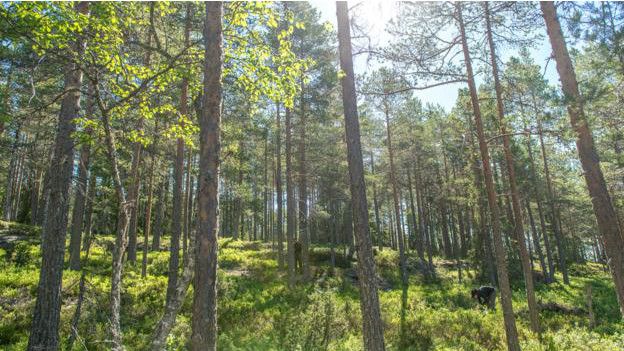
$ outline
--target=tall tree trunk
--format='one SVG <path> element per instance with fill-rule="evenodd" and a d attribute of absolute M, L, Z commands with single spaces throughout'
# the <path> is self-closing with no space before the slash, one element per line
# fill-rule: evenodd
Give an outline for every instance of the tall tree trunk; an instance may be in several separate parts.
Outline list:
<path fill-rule="evenodd" d="M 200 119 L 200 150 L 198 206 L 199 210 L 195 270 L 192 327 L 192 335 L 190 345 L 190 351 L 216 350 L 217 338 L 217 273 L 219 186 L 220 131 L 222 94 L 222 23 L 223 2 L 206 2 L 205 7 L 206 11 L 204 31 L 204 41 L 205 45 L 204 62 L 203 107 Z"/>
<path fill-rule="evenodd" d="M 557 69 L 562 84 L 562 88 L 568 104 L 568 112 L 571 124 L 577 135 L 576 145 L 586 182 L 592 201 L 593 207 L 608 259 L 622 316 L 624 317 L 624 253 L 623 238 L 617 221 L 617 217 L 612 203 L 601 168 L 599 158 L 596 151 L 592 134 L 583 109 L 583 104 L 574 70 L 561 29 L 553 2 L 540 2 L 540 4 L 557 65 Z"/>
<path fill-rule="evenodd" d="M 568 275 L 566 253 L 563 244 L 563 235 L 557 221 L 557 214 L 554 194 L 551 176 L 543 137 L 543 133 L 541 123 L 541 121 L 538 116 L 538 128 L 541 151 L 543 161 L 545 178 L 546 178 L 547 188 L 548 203 L 550 210 L 551 221 L 550 222 L 553 233 L 555 237 L 555 243 L 557 248 L 559 264 L 559 268 L 562 272 L 564 284 L 569 284 L 569 279 Z"/>
<path fill-rule="evenodd" d="M 48 199 L 49 199 L 49 186 L 51 175 L 50 168 L 51 167 L 47 166 L 44 171 L 43 179 L 40 186 L 41 190 L 41 194 L 37 208 L 37 219 L 36 224 L 42 226 L 46 216 Z M 50 153 L 49 158 L 49 163 L 51 166 L 54 157 L 53 153 Z"/>
<path fill-rule="evenodd" d="M 396 169 L 394 161 L 394 151 L 392 145 L 392 134 L 389 116 L 389 106 L 387 105 L 387 101 L 384 101 L 384 110 L 386 126 L 387 140 L 387 144 L 390 168 L 390 181 L 392 189 L 392 193 L 394 204 L 397 242 L 399 250 L 399 258 L 401 278 L 402 284 L 404 289 L 407 289 L 408 281 L 405 252 L 401 222 L 401 216 L 398 183 L 396 177 Z"/>
<path fill-rule="evenodd" d="M 152 335 L 149 350 L 160 351 L 166 349 L 166 341 L 171 331 L 175 324 L 177 316 L 187 295 L 190 284 L 194 275 L 196 256 L 195 258 L 196 242 L 195 236 L 192 231 L 189 240 L 189 248 L 190 254 L 186 262 L 174 293 L 172 297 L 166 305 L 165 310 L 161 318 L 157 324 Z"/>
<path fill-rule="evenodd" d="M 5 193 L 4 204 L 3 217 L 5 221 L 11 221 L 13 218 L 12 211 L 14 180 L 16 176 L 17 170 L 17 161 L 18 157 L 17 152 L 18 149 L 21 129 L 21 123 L 18 122 L 15 132 L 14 136 L 14 140 L 11 152 L 11 156 L 10 160 Z"/>
<path fill-rule="evenodd" d="M 269 154 L 268 143 L 268 128 L 265 128 L 264 135 L 264 165 L 263 169 L 264 173 L 263 178 L 263 207 L 263 218 L 261 234 L 261 238 L 263 242 L 267 242 L 268 238 L 269 222 L 269 208 L 268 195 L 269 191 L 268 174 L 269 165 L 268 158 Z"/>
<path fill-rule="evenodd" d="M 189 205 L 190 207 L 192 202 L 191 198 L 192 192 L 191 188 L 192 186 L 191 180 L 192 156 L 191 150 L 189 148 L 186 155 L 186 173 L 184 191 L 182 203 L 183 207 L 182 230 L 182 243 L 183 261 L 186 262 L 188 254 L 188 243 L 189 219 L 190 212 Z"/>
<path fill-rule="evenodd" d="M 152 211 L 154 179 L 154 174 L 156 163 L 156 157 L 157 138 L 155 138 L 151 147 L 152 150 L 151 155 L 150 165 L 148 177 L 148 189 L 147 191 L 148 195 L 146 207 L 144 235 L 143 240 L 142 264 L 141 275 L 144 278 L 147 274 L 147 258 L 149 241 L 149 237 L 151 233 L 151 219 Z M 155 135 L 159 134 L 158 133 L 158 128 L 156 128 Z"/>
<path fill-rule="evenodd" d="M 234 240 L 238 240 L 241 235 L 241 227 L 243 220 L 242 199 L 241 195 L 243 179 L 243 170 L 244 163 L 241 155 L 241 159 L 239 161 L 237 182 L 236 189 L 234 192 L 233 208 L 232 215 L 233 213 L 232 236 Z M 239 149 L 242 153 L 243 147 L 242 139 L 239 143 Z"/>
<path fill-rule="evenodd" d="M 159 184 L 158 195 L 157 193 L 158 202 L 156 208 L 156 216 L 155 221 L 154 232 L 152 240 L 152 244 L 151 251 L 160 251 L 160 242 L 161 236 L 163 232 L 164 221 L 165 199 L 165 194 L 168 190 L 168 180 L 161 180 L 161 184 Z M 168 178 L 168 176 L 165 177 Z"/>
<path fill-rule="evenodd" d="M 82 146 L 80 153 L 77 182 L 75 193 L 74 206 L 72 214 L 72 223 L 70 233 L 71 233 L 69 250 L 70 252 L 69 266 L 71 270 L 80 270 L 80 256 L 84 218 L 88 175 L 91 159 L 90 157 L 91 149 L 90 141 L 86 141 Z M 86 117 L 90 119 L 93 115 L 93 103 L 92 98 L 88 98 L 86 105 Z M 92 134 L 92 130 L 89 126 L 84 132 L 88 134 Z M 90 88 L 90 95 L 92 95 L 92 88 Z"/>
<path fill-rule="evenodd" d="M 452 244 L 449 232 L 449 225 L 452 220 L 452 209 L 449 214 L 449 211 L 447 203 L 449 197 L 448 185 L 450 181 L 448 173 L 447 160 L 446 154 L 443 150 L 442 157 L 443 155 L 444 177 L 444 181 L 438 171 L 438 181 L 443 195 L 440 200 L 440 204 L 442 231 L 442 235 L 444 246 L 444 252 L 446 258 L 450 258 L 454 257 L 455 251 L 453 247 L 454 239 Z"/>
<path fill-rule="evenodd" d="M 82 243 L 83 251 L 87 251 L 87 240 L 90 236 L 92 232 L 92 228 L 93 208 L 95 202 L 97 182 L 95 172 L 92 165 L 90 173 L 90 177 L 87 186 L 88 188 L 87 193 L 85 214 L 84 225 L 84 229 L 83 229 L 85 236 Z"/>
<path fill-rule="evenodd" d="M 38 207 L 40 195 L 42 177 L 42 173 L 43 173 L 41 168 L 37 167 L 33 172 L 33 175 L 31 181 L 32 188 L 31 191 L 31 212 L 30 225 L 36 225 L 39 215 L 38 211 Z"/>
<path fill-rule="evenodd" d="M 42 230 L 42 241 L 41 245 L 42 259 L 36 300 L 28 343 L 28 350 L 57 350 L 59 346 L 59 328 L 60 318 L 62 277 L 69 204 L 68 194 L 70 188 L 74 157 L 74 143 L 72 139 L 72 134 L 75 130 L 74 119 L 78 117 L 81 95 L 80 90 L 82 83 L 82 73 L 77 65 L 69 63 L 66 68 L 65 73 L 64 90 L 68 92 L 63 96 L 59 116 L 52 163 L 55 168 L 51 175 L 49 185 L 49 204 Z M 75 57 L 81 57 L 86 45 L 82 38 L 78 38 L 73 46 Z M 88 14 L 89 2 L 79 2 L 74 5 L 74 11 L 84 15 Z"/>
<path fill-rule="evenodd" d="M 539 233 L 537 230 L 535 223 L 534 218 L 531 207 L 529 201 L 526 201 L 526 206 L 528 217 L 532 232 L 534 250 L 537 252 L 541 270 L 544 275 L 546 282 L 548 282 L 549 274 L 546 261 L 542 250 L 540 242 Z"/>
<path fill-rule="evenodd" d="M 173 166 L 173 188 L 172 209 L 171 236 L 169 250 L 170 255 L 168 267 L 168 280 L 166 300 L 168 303 L 174 295 L 178 283 L 180 252 L 180 242 L 182 234 L 182 215 L 184 203 L 182 198 L 184 169 L 184 163 L 185 147 L 183 138 L 179 137 L 176 143 L 176 154 Z M 187 117 L 188 111 L 188 89 L 189 83 L 188 78 L 183 77 L 181 82 L 180 101 L 180 115 Z M 192 11 L 192 6 L 187 3 L 184 39 L 187 44 L 189 41 Z M 186 119 L 178 121 L 182 129 L 184 127 L 184 123 Z"/>
<path fill-rule="evenodd" d="M 286 119 L 285 123 L 286 143 L 286 174 L 287 208 L 287 245 L 288 267 L 288 284 L 291 288 L 294 286 L 296 277 L 295 266 L 295 251 L 294 247 L 295 243 L 296 227 L 295 219 L 296 213 L 296 206 L 294 192 L 292 160 L 292 137 L 291 112 L 289 108 L 286 108 Z"/>
<path fill-rule="evenodd" d="M 309 254 L 310 241 L 307 212 L 308 212 L 307 205 L 308 197 L 306 147 L 306 126 L 305 95 L 305 88 L 302 75 L 301 79 L 300 112 L 300 125 L 299 156 L 299 229 L 300 240 L 302 245 L 302 251 L 303 281 L 308 281 L 310 277 Z"/>
<path fill-rule="evenodd" d="M 275 228 L 277 232 L 278 264 L 278 268 L 282 271 L 284 266 L 283 241 L 283 201 L 282 178 L 281 153 L 281 129 L 280 108 L 280 104 L 276 103 L 276 130 L 275 134 L 276 140 L 276 150 L 275 154 L 276 160 L 275 181 L 277 208 L 277 219 Z"/>
<path fill-rule="evenodd" d="M 478 94 L 474 78 L 462 14 L 462 4 L 456 2 L 457 16 L 460 32 L 468 82 L 479 144 L 490 212 L 494 247 L 498 277 L 507 341 L 508 350 L 513 351 L 519 351 L 520 349 L 511 296 L 511 292 L 507 268 L 507 262 L 503 245 L 499 213 L 499 209 L 497 203 L 497 194 L 495 188 L 491 169 L 489 152 L 485 136 L 479 103 Z"/>
<path fill-rule="evenodd" d="M 554 280 L 554 265 L 550 243 L 547 232 L 542 208 L 541 196 L 538 187 L 538 179 L 536 173 L 535 161 L 533 155 L 531 139 L 529 132 L 527 139 L 527 147 L 530 163 L 529 167 L 533 185 L 532 187 L 537 206 L 540 223 L 540 228 L 544 241 L 546 256 L 548 270 L 544 270 L 546 283 L 552 283 Z M 530 202 L 528 206 L 530 209 Z"/>
<path fill-rule="evenodd" d="M 21 206 L 21 197 L 23 185 L 23 181 L 25 177 L 25 169 L 24 165 L 25 157 L 25 152 L 21 149 L 18 155 L 17 172 L 14 184 L 14 188 L 15 187 L 13 191 L 14 195 L 12 208 L 13 219 L 17 221 L 21 221 L 21 216 L 20 212 Z M 22 143 L 27 144 L 28 140 L 28 134 L 23 137 Z"/>
<path fill-rule="evenodd" d="M 87 187 L 88 171 L 90 160 L 90 146 L 88 142 L 82 146 L 78 169 L 78 175 L 74 205 L 72 216 L 71 236 L 69 249 L 70 255 L 69 265 L 71 270 L 80 270 L 80 260 L 81 238 L 82 234 L 86 195 Z"/>
<path fill-rule="evenodd" d="M 433 262 L 433 249 L 429 235 L 426 212 L 425 206 L 423 198 L 422 182 L 420 176 L 420 172 L 416 172 L 416 195 L 418 211 L 419 226 L 419 230 L 422 236 L 423 245 L 427 252 L 428 275 L 431 279 L 435 274 L 435 268 Z"/>
<path fill-rule="evenodd" d="M 358 254 L 358 279 L 360 287 L 360 303 L 363 319 L 364 348 L 369 351 L 380 351 L 385 350 L 381 315 L 379 305 L 375 268 L 368 222 L 368 212 L 360 136 L 352 56 L 350 27 L 348 13 L 348 6 L 346 1 L 336 1 L 340 60 L 340 67 L 345 74 L 341 79 L 343 104 L 345 119 L 345 125 L 351 193 L 357 250 Z"/>
<path fill-rule="evenodd" d="M 116 228 L 116 235 L 112 257 L 112 266 L 110 298 L 111 304 L 110 330 L 112 337 L 112 342 L 111 349 L 115 351 L 123 351 L 122 338 L 122 333 L 120 320 L 123 261 L 124 254 L 128 244 L 128 228 L 130 220 L 131 209 L 136 204 L 126 198 L 126 191 L 122 182 L 118 164 L 115 136 L 112 131 L 110 123 L 110 117 L 107 110 L 104 105 L 96 77 L 96 81 L 92 82 L 95 89 L 96 100 L 101 113 L 102 123 L 105 135 L 105 141 L 108 159 L 111 164 L 113 183 L 118 204 L 118 208 Z"/>
<path fill-rule="evenodd" d="M 141 180 L 139 170 L 141 162 L 143 147 L 140 142 L 135 142 L 134 146 L 131 170 L 131 184 L 128 193 L 128 200 L 135 203 L 131 208 L 129 231 L 129 240 L 127 252 L 127 260 L 135 264 L 137 255 L 137 236 L 138 216 L 140 197 Z M 144 65 L 149 68 L 151 61 L 151 50 L 147 50 L 144 59 Z M 155 6 L 153 1 L 150 5 L 149 11 L 150 21 L 153 21 L 155 10 L 154 12 Z M 143 129 L 144 117 L 140 116 L 138 123 L 137 130 L 140 131 Z M 151 45 L 153 32 L 150 30 L 147 35 L 148 45 Z"/>
<path fill-rule="evenodd" d="M 67 350 L 72 350 L 74 341 L 78 336 L 78 326 L 81 316 L 82 306 L 86 289 L 86 278 L 87 270 L 83 268 L 81 274 L 79 282 L 79 293 L 74 314 L 72 318 L 70 336 L 67 342 Z M 85 267 L 88 262 L 89 258 L 92 239 L 90 230 L 85 226 L 84 246 L 85 255 L 82 262 L 79 266 Z M 87 201 L 92 203 L 92 198 L 95 186 L 95 179 L 94 172 L 92 169 L 90 178 L 88 194 L 85 195 Z"/>
<path fill-rule="evenodd" d="M 137 215 L 139 204 L 139 192 L 141 180 L 140 177 L 140 166 L 142 154 L 142 145 L 140 142 L 136 142 L 134 146 L 131 169 L 130 171 L 131 177 L 131 182 L 128 193 L 128 201 L 134 202 L 130 209 L 129 238 L 127 252 L 127 260 L 132 263 L 136 262 L 137 230 L 137 222 L 138 220 Z M 137 128 L 138 130 L 142 130 L 143 120 L 141 119 Z"/>
<path fill-rule="evenodd" d="M 376 233 L 378 246 L 380 251 L 383 250 L 383 240 L 382 236 L 381 229 L 379 214 L 379 205 L 377 193 L 377 187 L 375 182 L 373 180 L 372 188 L 373 186 L 373 202 L 374 206 L 375 224 Z M 374 159 L 374 155 L 371 151 L 371 175 L 375 175 Z"/>
<path fill-rule="evenodd" d="M 484 2 L 487 36 L 489 45 L 491 62 L 496 95 L 497 110 L 500 132 L 503 137 L 503 147 L 511 195 L 513 214 L 513 218 L 515 222 L 514 230 L 525 280 L 525 283 L 531 328 L 533 332 L 540 333 L 539 315 L 539 311 L 535 297 L 532 269 L 529 255 L 527 251 L 522 210 L 515 174 L 515 167 L 511 150 L 511 145 L 510 137 L 507 131 L 504 115 L 504 109 L 502 93 L 502 87 L 499 80 L 499 75 L 496 51 L 491 28 L 489 6 L 487 2 Z"/>

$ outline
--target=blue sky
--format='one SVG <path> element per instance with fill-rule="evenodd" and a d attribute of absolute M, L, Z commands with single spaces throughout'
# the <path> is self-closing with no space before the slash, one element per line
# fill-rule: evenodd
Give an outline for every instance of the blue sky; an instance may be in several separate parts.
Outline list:
<path fill-rule="evenodd" d="M 376 44 L 387 42 L 391 38 L 385 31 L 385 25 L 395 14 L 395 2 L 391 1 L 367 0 L 369 1 L 349 1 L 349 7 L 353 9 L 350 14 L 358 17 L 358 21 L 366 26 L 369 35 Z M 442 105 L 448 112 L 455 103 L 457 96 L 457 90 L 464 87 L 464 84 L 451 84 L 413 93 L 425 103 L 432 103 Z M 320 10 L 322 21 L 330 22 L 336 28 L 336 10 L 334 1 L 322 0 L 314 0 L 309 2 Z M 550 54 L 551 50 L 544 31 L 541 41 L 537 43 L 531 53 L 536 63 L 542 65 L 542 72 Z M 364 55 L 354 56 L 354 68 L 356 75 L 361 75 L 374 68 L 369 65 Z M 558 84 L 558 78 L 554 62 L 551 61 L 548 65 L 545 76 L 551 84 Z M 512 56 L 517 55 L 516 50 L 501 50 L 500 54 L 504 63 Z"/>

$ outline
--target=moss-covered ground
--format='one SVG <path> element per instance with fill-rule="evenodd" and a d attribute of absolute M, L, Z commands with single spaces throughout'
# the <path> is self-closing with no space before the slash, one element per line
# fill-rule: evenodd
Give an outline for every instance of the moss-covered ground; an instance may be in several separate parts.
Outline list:
<path fill-rule="evenodd" d="M 362 350 L 361 319 L 357 288 L 341 251 L 337 250 L 339 266 L 332 277 L 329 273 L 329 250 L 325 247 L 314 247 L 312 256 L 314 277 L 312 282 L 288 290 L 284 273 L 279 271 L 271 244 L 220 239 L 218 293 L 219 350 Z M 396 252 L 386 249 L 376 255 L 380 275 L 387 289 L 379 291 L 387 348 L 391 350 L 502 350 L 505 346 L 502 313 L 499 306 L 495 312 L 485 310 L 470 299 L 469 289 L 478 284 L 472 280 L 473 272 L 464 272 L 461 284 L 453 267 L 440 259 L 436 260 L 437 280 L 426 280 L 415 270 L 411 275 L 405 309 L 402 314 L 402 290 L 399 283 Z M 527 308 L 522 283 L 514 283 L 514 305 L 523 350 L 624 350 L 624 325 L 621 321 L 614 291 L 609 276 L 599 265 L 589 263 L 572 267 L 571 284 L 567 286 L 559 282 L 548 285 L 537 284 L 538 299 L 543 302 L 555 302 L 563 306 L 585 308 L 584 286 L 591 283 L 593 290 L 593 304 L 598 326 L 590 328 L 586 313 L 571 314 L 543 311 L 540 319 L 544 330 L 540 339 L 529 330 Z M 2 237 L 17 230 L 22 237 L 12 250 L 0 249 L 0 350 L 24 350 L 27 342 L 31 315 L 34 305 L 40 260 L 40 251 L 35 228 L 2 222 Z M 142 279 L 140 265 L 126 264 L 122 300 L 122 324 L 127 350 L 146 350 L 154 326 L 163 310 L 167 280 L 168 251 L 149 252 L 148 276 Z M 110 274 L 112 237 L 98 236 L 92 248 L 87 268 L 87 291 L 75 350 L 106 350 L 110 348 L 108 331 Z M 70 323 L 76 304 L 80 273 L 66 270 L 63 277 L 62 337 L 65 342 L 70 333 Z M 191 291 L 168 341 L 169 350 L 184 350 L 190 334 Z M 403 337 L 400 328 L 402 315 L 404 319 Z"/>

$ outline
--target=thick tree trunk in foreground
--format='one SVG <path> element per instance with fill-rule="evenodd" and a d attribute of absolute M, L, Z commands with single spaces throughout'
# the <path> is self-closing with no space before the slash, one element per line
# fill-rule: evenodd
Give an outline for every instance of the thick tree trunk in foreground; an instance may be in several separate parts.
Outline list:
<path fill-rule="evenodd" d="M 64 88 L 68 92 L 63 98 L 60 110 L 52 163 L 55 171 L 50 173 L 49 190 L 49 203 L 42 229 L 42 242 L 41 246 L 42 258 L 36 301 L 28 344 L 28 350 L 57 350 L 59 346 L 59 327 L 60 319 L 62 278 L 65 247 L 65 240 L 68 220 L 69 200 L 68 196 L 72 176 L 74 149 L 72 134 L 75 129 L 74 119 L 78 116 L 78 112 L 80 108 L 80 90 L 82 83 L 82 73 L 76 65 L 68 64 L 65 75 Z M 76 12 L 87 15 L 89 8 L 89 2 L 81 2 L 75 4 L 74 8 Z M 76 57 L 80 57 L 85 48 L 84 40 L 78 39 L 74 46 Z"/>
<path fill-rule="evenodd" d="M 511 291 L 510 287 L 503 241 L 501 231 L 501 226 L 497 201 L 497 194 L 494 186 L 494 182 L 490 162 L 490 156 L 485 136 L 479 103 L 478 94 L 474 78 L 462 14 L 462 3 L 456 3 L 457 14 L 462 43 L 465 64 L 474 116 L 475 124 L 477 131 L 487 194 L 492 226 L 493 240 L 497 271 L 505 326 L 508 350 L 513 351 L 519 351 L 520 349 L 511 296 Z"/>
<path fill-rule="evenodd" d="M 385 350 L 383 330 L 378 298 L 375 265 L 372 252 L 372 246 L 368 223 L 368 212 L 361 146 L 354 77 L 351 46 L 351 39 L 347 1 L 340 1 L 336 3 L 337 9 L 338 37 L 339 41 L 340 67 L 345 74 L 341 79 L 348 158 L 354 224 L 358 258 L 358 273 L 360 288 L 360 302 L 363 318 L 364 349 L 372 351 Z"/>
<path fill-rule="evenodd" d="M 519 193 L 517 187 L 515 172 L 515 167 L 511 150 L 511 143 L 509 134 L 507 133 L 506 122 L 504 116 L 504 109 L 502 93 L 502 87 L 500 83 L 495 44 L 493 38 L 490 20 L 490 14 L 488 2 L 484 2 L 487 35 L 490 52 L 490 55 L 496 95 L 497 110 L 500 132 L 503 137 L 503 146 L 511 195 L 514 224 L 515 237 L 519 251 L 522 268 L 524 274 L 530 321 L 532 331 L 540 334 L 539 314 L 539 310 L 535 296 L 532 268 L 529 254 L 527 251 L 523 216 Z"/>
<path fill-rule="evenodd" d="M 204 57 L 203 109 L 200 118 L 200 144 L 199 187 L 198 204 L 199 210 L 195 270 L 192 325 L 192 334 L 190 345 L 191 351 L 216 350 L 217 338 L 217 270 L 219 187 L 220 130 L 222 95 L 222 10 L 223 4 L 219 2 L 207 2 L 205 6 L 206 12 L 205 18 L 204 37 L 205 48 Z"/>
<path fill-rule="evenodd" d="M 562 84 L 562 88 L 568 104 L 568 112 L 571 124 L 577 135 L 576 145 L 595 214 L 604 245 L 615 287 L 622 316 L 624 317 L 624 243 L 615 212 L 606 184 L 595 147 L 593 137 L 583 110 L 583 104 L 574 70 L 561 29 L 553 2 L 540 2 L 541 7 L 557 66 L 557 70 Z"/>

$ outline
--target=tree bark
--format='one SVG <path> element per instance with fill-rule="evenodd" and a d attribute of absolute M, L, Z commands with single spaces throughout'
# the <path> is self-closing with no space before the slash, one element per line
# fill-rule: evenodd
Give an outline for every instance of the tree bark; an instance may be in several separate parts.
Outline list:
<path fill-rule="evenodd" d="M 280 108 L 280 104 L 277 102 L 276 107 L 276 160 L 275 181 L 277 205 L 277 219 L 275 228 L 277 232 L 278 263 L 278 268 L 282 271 L 284 267 L 283 240 L 283 201 L 282 178 L 281 153 L 281 129 Z"/>
<path fill-rule="evenodd" d="M 269 154 L 268 141 L 268 134 L 269 136 L 268 127 L 264 131 L 264 163 L 263 172 L 264 170 L 263 179 L 263 199 L 262 201 L 263 217 L 261 234 L 261 238 L 263 242 L 268 242 L 269 218 L 269 206 L 268 197 L 269 190 L 268 173 L 269 165 L 268 158 Z"/>
<path fill-rule="evenodd" d="M 87 239 L 89 239 L 92 232 L 92 227 L 93 207 L 95 200 L 96 194 L 97 181 L 96 177 L 95 172 L 92 165 L 90 173 L 90 177 L 87 186 L 88 188 L 87 193 L 85 215 L 84 224 L 84 228 L 83 230 L 85 235 L 82 243 L 83 251 L 87 251 Z"/>
<path fill-rule="evenodd" d="M 173 166 L 173 188 L 171 236 L 169 249 L 170 255 L 168 267 L 168 280 L 166 301 L 170 301 L 174 294 L 176 289 L 179 272 L 179 260 L 180 242 L 182 234 L 182 215 L 183 207 L 182 194 L 184 171 L 184 163 L 185 147 L 183 138 L 179 137 L 176 143 L 176 154 Z M 181 84 L 180 101 L 180 114 L 186 117 L 188 113 L 188 89 L 189 83 L 187 78 L 183 77 Z M 187 4 L 186 12 L 185 31 L 185 42 L 188 42 L 190 33 L 191 9 L 190 4 Z M 184 128 L 184 121 L 179 121 L 181 128 Z"/>
<path fill-rule="evenodd" d="M 369 231 L 368 220 L 368 208 L 367 204 L 360 136 L 352 56 L 350 28 L 347 1 L 337 1 L 337 14 L 340 66 L 345 75 L 341 78 L 343 105 L 344 109 L 350 184 L 358 259 L 358 273 L 360 288 L 360 303 L 363 319 L 364 349 L 371 351 L 380 351 L 385 350 L 382 323 L 378 298 L 375 265 L 372 252 L 372 244 Z"/>
<path fill-rule="evenodd" d="M 54 156 L 51 164 L 56 169 L 51 174 L 49 185 L 49 207 L 42 228 L 42 241 L 41 245 L 42 259 L 36 300 L 27 349 L 31 351 L 38 350 L 57 350 L 59 346 L 59 330 L 61 303 L 61 292 L 66 233 L 68 221 L 69 193 L 74 157 L 74 144 L 72 137 L 75 127 L 74 119 L 78 117 L 81 95 L 80 90 L 82 83 L 82 73 L 77 65 L 69 63 L 66 68 L 65 73 L 64 90 L 69 92 L 62 98 L 54 149 Z M 85 51 L 85 42 L 82 38 L 78 38 L 72 47 L 77 58 Z M 74 5 L 74 10 L 83 15 L 87 15 L 89 10 L 89 2 L 79 2 Z"/>
<path fill-rule="evenodd" d="M 302 246 L 302 250 L 303 282 L 308 281 L 310 277 L 309 256 L 310 239 L 309 235 L 308 218 L 307 214 L 308 210 L 307 205 L 308 197 L 306 147 L 306 122 L 305 101 L 304 97 L 305 92 L 305 88 L 302 75 L 301 80 L 300 111 L 300 125 L 299 156 L 299 211 L 299 233 Z"/>
<path fill-rule="evenodd" d="M 156 214 L 154 232 L 152 239 L 151 251 L 160 251 L 160 242 L 161 236 L 163 232 L 163 224 L 165 205 L 165 193 L 168 191 L 167 182 L 166 180 L 161 180 L 161 184 L 159 184 L 158 195 L 157 193 L 158 202 L 155 210 Z"/>
<path fill-rule="evenodd" d="M 220 131 L 222 95 L 222 42 L 223 38 L 222 29 L 222 2 L 206 2 L 205 9 L 204 44 L 205 42 L 204 65 L 203 106 L 200 118 L 200 150 L 198 206 L 199 210 L 195 270 L 192 325 L 192 334 L 190 344 L 191 351 L 217 350 L 217 273 L 219 188 Z"/>
<path fill-rule="evenodd" d="M 387 106 L 387 101 L 384 101 L 384 111 L 386 126 L 387 140 L 386 144 L 387 144 L 389 159 L 390 171 L 389 169 L 390 181 L 394 205 L 396 237 L 399 250 L 399 258 L 401 279 L 404 289 L 406 289 L 408 285 L 408 281 L 406 261 L 403 234 L 401 222 L 401 217 L 400 202 L 398 190 L 398 183 L 396 179 L 396 170 L 394 160 L 394 151 L 392 145 L 392 134 L 389 116 L 389 106 Z"/>
<path fill-rule="evenodd" d="M 294 244 L 295 246 L 296 225 L 295 221 L 296 213 L 296 206 L 294 192 L 292 161 L 292 139 L 291 112 L 289 108 L 286 108 L 286 119 L 285 123 L 286 143 L 286 175 L 287 209 L 287 245 L 288 267 L 288 284 L 291 288 L 294 286 L 296 277 L 295 257 Z"/>
<path fill-rule="evenodd" d="M 540 242 L 539 233 L 537 230 L 535 223 L 534 218 L 529 201 L 526 202 L 526 207 L 530 225 L 531 226 L 533 242 L 534 249 L 537 253 L 540 265 L 541 270 L 544 275 L 546 282 L 548 282 L 549 273 Z"/>
<path fill-rule="evenodd" d="M 372 185 L 373 189 L 373 202 L 374 206 L 375 224 L 376 234 L 377 238 L 377 242 L 380 251 L 383 250 L 383 240 L 381 231 L 381 227 L 379 215 L 379 203 L 377 193 L 377 187 L 374 181 Z M 371 175 L 375 175 L 374 159 L 374 155 L 371 151 Z"/>
<path fill-rule="evenodd" d="M 519 351 L 520 349 L 513 308 L 507 268 L 507 262 L 503 245 L 499 213 L 499 209 L 497 203 L 497 195 L 494 184 L 490 162 L 490 157 L 484 131 L 479 102 L 478 94 L 474 78 L 462 14 L 462 3 L 456 3 L 458 26 L 459 26 L 468 82 L 479 144 L 490 212 L 492 228 L 494 249 L 495 254 L 501 300 L 505 325 L 508 351 Z"/>
<path fill-rule="evenodd" d="M 621 314 L 624 318 L 624 241 L 617 220 L 617 216 L 612 203 L 601 168 L 591 131 L 583 109 L 583 102 L 579 90 L 575 73 L 561 29 L 553 2 L 540 2 L 541 9 L 546 23 L 548 34 L 554 54 L 557 68 L 568 107 L 568 113 L 571 124 L 577 135 L 576 145 L 583 170 L 586 183 L 592 200 L 592 204 L 604 245 L 615 287 Z"/>
<path fill-rule="evenodd" d="M 21 123 L 18 122 L 15 132 L 13 145 L 12 147 L 6 186 L 4 202 L 3 219 L 6 221 L 10 221 L 13 219 L 12 210 L 13 194 L 14 184 L 14 180 L 16 176 L 17 170 L 17 165 L 16 165 L 18 157 L 17 152 L 20 137 L 21 127 Z"/>
<path fill-rule="evenodd" d="M 522 268 L 524 275 L 531 328 L 533 332 L 540 333 L 539 310 L 535 296 L 533 277 L 530 257 L 527 251 L 523 217 L 520 198 L 517 186 L 515 171 L 515 167 L 511 150 L 511 143 L 509 134 L 507 133 L 506 122 L 504 116 L 504 109 L 502 93 L 502 87 L 500 83 L 499 76 L 497 58 L 495 45 L 492 34 L 490 13 L 488 2 L 483 3 L 485 12 L 486 26 L 490 55 L 496 95 L 496 101 L 500 132 L 503 136 L 503 147 L 510 187 L 513 216 L 515 223 L 514 227 L 515 237 L 519 251 Z"/>
<path fill-rule="evenodd" d="M 155 167 L 156 163 L 156 155 L 157 138 L 155 137 L 152 145 L 152 149 L 148 179 L 148 195 L 146 207 L 145 222 L 144 234 L 143 241 L 142 264 L 141 275 L 144 279 L 147 274 L 147 260 L 149 237 L 151 233 L 151 219 L 153 198 L 154 172 Z M 155 134 L 158 134 L 158 129 L 156 128 Z"/>
<path fill-rule="evenodd" d="M 183 230 L 182 243 L 183 251 L 183 261 L 185 262 L 188 258 L 188 244 L 190 224 L 190 219 L 192 203 L 192 178 L 191 174 L 192 168 L 192 153 L 190 149 L 188 149 L 186 157 L 186 175 L 184 192 L 183 201 Z"/>
<path fill-rule="evenodd" d="M 185 263 L 182 274 L 179 280 L 174 293 L 172 297 L 166 305 L 165 310 L 161 318 L 155 328 L 151 338 L 150 350 L 158 351 L 166 349 L 166 340 L 175 324 L 176 319 L 188 292 L 188 289 L 194 275 L 196 256 L 195 258 L 196 242 L 195 235 L 191 232 L 189 239 L 189 252 L 191 253 Z"/>
<path fill-rule="evenodd" d="M 544 240 L 545 250 L 546 250 L 547 270 L 544 270 L 546 281 L 548 284 L 554 282 L 554 264 L 552 256 L 552 252 L 543 214 L 542 207 L 541 196 L 538 187 L 535 163 L 532 148 L 530 133 L 527 139 L 527 147 L 530 163 L 529 167 L 533 186 L 533 194 L 535 198 L 537 206 L 540 224 L 540 229 Z M 530 202 L 527 207 L 530 210 Z M 531 215 L 530 211 L 529 215 Z"/>
<path fill-rule="evenodd" d="M 71 270 L 80 270 L 80 256 L 83 226 L 84 220 L 88 175 L 91 159 L 91 148 L 90 141 L 86 141 L 82 146 L 80 153 L 80 158 L 78 168 L 78 172 L 77 183 L 75 193 L 74 206 L 72 214 L 72 220 L 70 242 L 69 250 L 70 252 L 69 266 Z M 92 98 L 87 98 L 86 115 L 90 119 L 93 115 L 93 105 Z M 91 128 L 87 128 L 84 133 L 91 134 L 92 132 Z M 89 89 L 92 95 L 92 89 Z"/>

